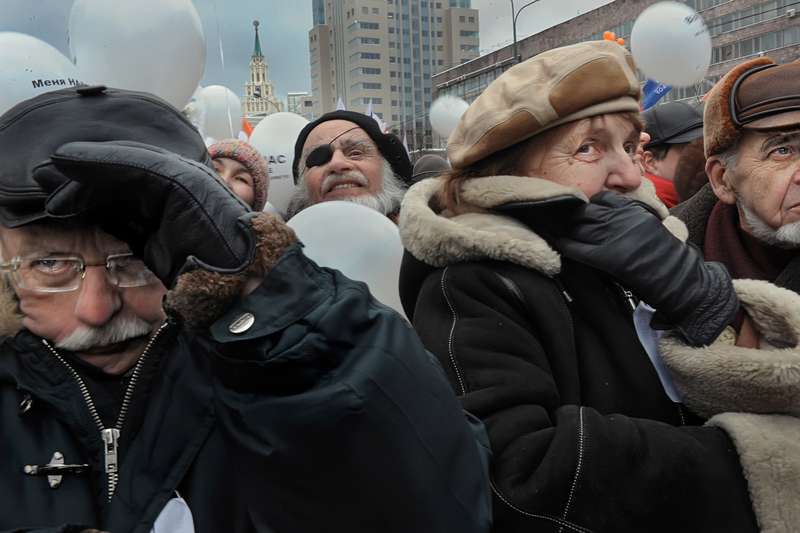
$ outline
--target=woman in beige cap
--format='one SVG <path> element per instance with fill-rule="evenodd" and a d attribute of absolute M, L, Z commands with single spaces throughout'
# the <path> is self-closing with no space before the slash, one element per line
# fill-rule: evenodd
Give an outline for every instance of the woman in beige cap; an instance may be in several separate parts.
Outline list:
<path fill-rule="evenodd" d="M 448 175 L 418 183 L 406 195 L 399 220 L 406 253 L 400 283 L 405 310 L 425 344 L 441 361 L 466 409 L 483 419 L 493 451 L 495 531 L 618 532 L 756 531 L 757 526 L 735 447 L 722 429 L 708 425 L 679 402 L 670 380 L 659 372 L 654 329 L 662 329 L 664 338 L 687 349 L 712 343 L 735 316 L 740 306 L 725 268 L 705 261 L 667 228 L 680 235 L 686 228 L 669 215 L 639 171 L 636 152 L 640 134 L 639 87 L 629 52 L 614 42 L 584 43 L 543 53 L 506 71 L 474 101 L 449 139 L 448 154 L 453 169 Z M 644 307 L 638 311 L 639 333 L 634 324 L 634 310 L 640 300 L 658 310 L 651 322 Z"/>

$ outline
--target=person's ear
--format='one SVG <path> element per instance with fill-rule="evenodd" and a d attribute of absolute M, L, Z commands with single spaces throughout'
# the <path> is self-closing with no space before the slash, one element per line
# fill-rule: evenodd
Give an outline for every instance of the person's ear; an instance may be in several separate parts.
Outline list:
<path fill-rule="evenodd" d="M 724 203 L 732 205 L 736 204 L 736 194 L 731 182 L 733 175 L 732 170 L 726 169 L 722 160 L 717 156 L 712 156 L 707 159 L 705 169 L 713 190 L 717 197 Z"/>
<path fill-rule="evenodd" d="M 656 160 L 651 151 L 645 150 L 642 155 L 642 165 L 645 171 L 646 172 L 651 174 L 658 175 L 657 168 L 657 164 Z"/>

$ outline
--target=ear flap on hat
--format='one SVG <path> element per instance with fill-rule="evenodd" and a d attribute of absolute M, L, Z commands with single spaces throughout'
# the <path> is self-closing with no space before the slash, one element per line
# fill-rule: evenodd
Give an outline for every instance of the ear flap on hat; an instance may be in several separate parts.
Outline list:
<path fill-rule="evenodd" d="M 775 64 L 769 57 L 760 57 L 736 66 L 723 77 L 711 90 L 706 100 L 704 115 L 704 149 L 706 158 L 724 151 L 734 143 L 739 135 L 739 128 L 734 124 L 730 110 L 730 101 L 731 93 L 736 82 L 744 73 L 752 69 L 764 65 Z"/>

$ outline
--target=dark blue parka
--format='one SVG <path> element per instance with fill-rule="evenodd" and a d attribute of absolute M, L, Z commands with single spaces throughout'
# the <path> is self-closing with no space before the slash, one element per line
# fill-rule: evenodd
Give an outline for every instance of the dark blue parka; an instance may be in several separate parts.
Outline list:
<path fill-rule="evenodd" d="M 122 461 L 115 493 L 109 504 L 102 441 L 75 378 L 38 338 L 25 330 L 4 340 L 0 357 L 0 496 L 0 530 L 69 531 L 92 527 L 116 533 L 148 532 L 167 501 L 178 493 L 189 503 L 197 532 L 483 532 L 489 530 L 490 514 L 485 452 L 477 429 L 466 418 L 438 364 L 429 356 L 407 322 L 372 298 L 365 285 L 312 263 L 295 243 L 283 252 L 258 289 L 230 305 L 207 329 L 194 330 L 174 317 L 153 343 L 131 403 L 131 415 L 121 430 Z M 46 476 L 25 475 L 24 465 L 48 463 L 57 451 L 67 464 L 89 464 L 87 472 L 64 475 L 58 488 L 50 488 Z M 249 312 L 256 320 L 243 331 L 240 319 Z"/>

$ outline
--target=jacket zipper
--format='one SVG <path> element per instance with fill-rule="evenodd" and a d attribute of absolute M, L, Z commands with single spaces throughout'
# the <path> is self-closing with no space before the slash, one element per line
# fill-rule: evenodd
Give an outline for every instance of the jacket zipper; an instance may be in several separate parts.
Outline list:
<path fill-rule="evenodd" d="M 632 312 L 635 312 L 637 308 L 637 304 L 634 297 L 633 293 L 618 283 L 615 283 L 623 295 L 630 307 Z"/>
<path fill-rule="evenodd" d="M 42 339 L 43 344 L 47 347 L 54 357 L 66 367 L 68 371 L 76 381 L 91 416 L 99 430 L 104 452 L 104 466 L 107 477 L 107 501 L 110 502 L 115 492 L 119 479 L 119 445 L 118 441 L 142 367 L 155 341 L 167 326 L 169 322 L 164 322 L 150 339 L 145 347 L 134 368 L 124 394 L 122 404 L 114 427 L 105 429 L 90 393 L 84 381 L 77 372 L 58 352 L 47 340 Z"/>

